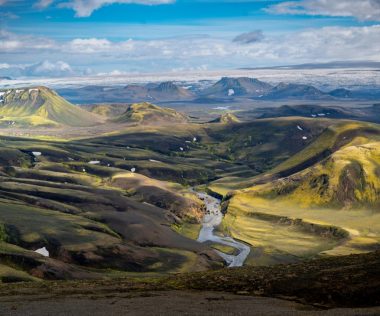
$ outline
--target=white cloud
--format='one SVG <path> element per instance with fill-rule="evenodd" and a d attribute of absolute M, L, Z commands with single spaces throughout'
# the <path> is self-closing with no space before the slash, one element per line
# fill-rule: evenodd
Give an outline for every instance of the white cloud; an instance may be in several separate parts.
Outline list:
<path fill-rule="evenodd" d="M 269 7 L 267 11 L 271 13 L 282 14 L 298 14 L 319 15 L 330 16 L 353 17 L 363 21 L 380 21 L 380 0 L 304 0 L 300 1 L 289 1 L 280 3 Z"/>
<path fill-rule="evenodd" d="M 39 9 L 43 9 L 48 7 L 52 4 L 54 0 L 40 0 L 36 2 L 34 6 Z"/>
<path fill-rule="evenodd" d="M 218 61 L 223 60 L 236 62 L 255 63 L 275 63 L 279 64 L 314 61 L 349 60 L 380 60 L 380 25 L 365 27 L 326 27 L 319 29 L 308 30 L 279 37 L 270 37 L 242 45 L 238 42 L 232 43 L 226 39 L 206 37 L 176 38 L 153 40 L 129 40 L 118 42 L 113 42 L 106 39 L 77 39 L 65 44 L 61 49 L 80 55 L 88 54 L 93 55 L 102 55 L 106 59 L 142 60 L 146 59 L 169 60 L 190 60 L 200 58 Z"/>
<path fill-rule="evenodd" d="M 25 67 L 24 71 L 25 75 L 32 76 L 51 76 L 56 77 L 75 74 L 74 73 L 74 72 L 70 65 L 67 63 L 62 61 L 58 61 L 54 63 L 47 60 L 46 60 L 39 63 L 31 65 L 32 66 Z"/>
<path fill-rule="evenodd" d="M 73 9 L 75 12 L 77 17 L 87 17 L 91 15 L 94 11 L 104 6 L 114 4 L 131 4 L 152 5 L 156 5 L 169 4 L 175 2 L 175 0 L 71 0 L 60 4 L 61 7 L 65 7 Z"/>
<path fill-rule="evenodd" d="M 340 60 L 363 60 L 380 61 L 380 25 L 362 27 L 326 27 L 318 29 L 310 29 L 279 36 L 268 35 L 261 40 L 246 43 L 234 42 L 227 38 L 218 38 L 207 36 L 179 37 L 150 40 L 139 40 L 129 39 L 122 41 L 112 41 L 106 38 L 79 38 L 69 41 L 56 41 L 46 38 L 40 38 L 24 35 L 16 35 L 12 33 L 0 32 L 0 52 L 5 60 L 9 63 L 35 63 L 40 60 L 48 59 L 63 60 L 73 65 L 75 69 L 94 68 L 94 72 L 108 72 L 115 68 L 121 71 L 148 71 L 179 69 L 196 69 L 201 66 L 210 69 L 220 69 L 246 67 L 280 65 L 316 62 L 326 62 Z M 62 64 L 53 69 L 49 69 L 49 64 L 40 65 L 44 71 L 63 73 L 70 72 L 69 68 Z M 32 74 L 39 72 L 40 67 L 34 67 Z"/>
<path fill-rule="evenodd" d="M 44 37 L 37 37 L 30 35 L 19 35 L 2 30 L 0 30 L 0 52 L 8 52 L 6 51 L 13 52 L 19 51 L 24 54 L 26 49 L 34 50 L 49 49 L 53 49 L 56 45 L 54 41 L 48 38 Z"/>
<path fill-rule="evenodd" d="M 113 45 L 112 44 L 109 40 L 105 39 L 90 38 L 86 39 L 85 39 L 78 38 L 73 40 L 68 43 L 68 47 L 71 51 L 83 53 L 90 53 L 103 52 L 111 50 Z"/>
<path fill-rule="evenodd" d="M 10 64 L 4 63 L 0 63 L 0 69 L 8 69 L 12 66 Z"/>
<path fill-rule="evenodd" d="M 6 63 L 0 64 L 0 76 L 23 77 L 25 76 L 30 77 L 63 77 L 72 75 L 77 74 L 68 63 L 62 61 L 52 62 L 47 60 L 32 64 L 10 64 Z"/>

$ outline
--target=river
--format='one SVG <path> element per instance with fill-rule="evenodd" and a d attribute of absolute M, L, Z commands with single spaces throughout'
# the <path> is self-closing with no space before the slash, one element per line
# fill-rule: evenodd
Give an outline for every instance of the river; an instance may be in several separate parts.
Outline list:
<path fill-rule="evenodd" d="M 199 234 L 198 242 L 204 242 L 209 241 L 220 244 L 232 247 L 238 250 L 238 255 L 230 255 L 217 250 L 215 250 L 225 261 L 229 267 L 235 267 L 242 266 L 250 252 L 250 247 L 243 243 L 237 241 L 230 237 L 222 237 L 214 234 L 214 229 L 221 224 L 223 217 L 221 210 L 221 202 L 220 200 L 202 192 L 198 192 L 194 191 L 201 200 L 205 203 L 206 207 L 206 213 L 203 219 L 202 223 L 202 227 Z"/>

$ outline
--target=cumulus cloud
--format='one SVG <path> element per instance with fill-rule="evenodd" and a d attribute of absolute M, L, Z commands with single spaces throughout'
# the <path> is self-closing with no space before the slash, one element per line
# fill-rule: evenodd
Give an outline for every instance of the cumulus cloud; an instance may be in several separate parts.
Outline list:
<path fill-rule="evenodd" d="M 0 76 L 21 77 L 61 77 L 70 76 L 76 74 L 76 73 L 68 63 L 62 61 L 52 62 L 47 60 L 32 64 L 10 64 L 6 63 L 0 64 Z"/>
<path fill-rule="evenodd" d="M 45 37 L 38 37 L 30 35 L 18 35 L 14 33 L 8 32 L 4 30 L 0 30 L 0 52 L 15 52 L 19 51 L 24 54 L 26 49 L 34 50 L 49 49 L 53 49 L 56 45 L 55 41 Z"/>
<path fill-rule="evenodd" d="M 380 0 L 327 0 L 304 0 L 300 1 L 289 1 L 270 6 L 267 10 L 268 12 L 278 14 L 296 14 L 319 15 L 330 16 L 353 17 L 363 21 L 380 21 Z"/>
<path fill-rule="evenodd" d="M 114 4 L 131 4 L 152 5 L 156 5 L 169 4 L 175 2 L 175 0 L 71 0 L 60 4 L 60 7 L 64 7 L 73 9 L 76 13 L 75 16 L 80 17 L 87 17 L 91 15 L 94 11 L 104 6 Z"/>
<path fill-rule="evenodd" d="M 264 38 L 263 32 L 260 30 L 256 30 L 251 32 L 245 33 L 243 33 L 237 36 L 233 39 L 233 42 L 243 43 L 244 44 L 248 44 L 260 41 Z"/>
<path fill-rule="evenodd" d="M 39 63 L 38 63 L 25 67 L 23 73 L 28 76 L 41 76 L 58 77 L 70 75 L 74 74 L 74 72 L 70 65 L 67 63 L 62 61 L 52 62 L 46 60 Z"/>
<path fill-rule="evenodd" d="M 109 40 L 105 39 L 90 38 L 86 39 L 78 38 L 69 42 L 67 46 L 70 51 L 85 53 L 92 53 L 109 51 L 112 47 L 113 46 L 111 42 Z"/>
<path fill-rule="evenodd" d="M 251 36 L 241 36 L 244 41 L 232 41 L 224 38 L 205 36 L 168 38 L 148 40 L 140 40 L 128 39 L 121 41 L 115 41 L 105 38 L 79 38 L 68 41 L 54 41 L 50 39 L 0 32 L 0 52 L 7 62 L 18 63 L 27 61 L 31 63 L 54 56 L 55 60 L 63 60 L 70 64 L 75 65 L 74 69 L 91 67 L 97 72 L 108 72 L 113 69 L 140 71 L 168 70 L 176 68 L 196 69 L 199 65 L 204 65 L 209 69 L 221 69 L 254 66 L 263 66 L 280 65 L 315 62 L 327 62 L 341 60 L 349 60 L 354 61 L 361 60 L 380 61 L 380 25 L 358 27 L 326 27 L 318 29 L 312 29 L 280 35 L 268 35 L 260 40 L 253 41 Z M 54 67 L 47 63 L 40 65 L 36 65 L 29 69 L 29 73 L 24 69 L 23 74 L 40 75 L 50 73 L 54 75 L 71 73 L 71 67 L 61 63 Z"/>

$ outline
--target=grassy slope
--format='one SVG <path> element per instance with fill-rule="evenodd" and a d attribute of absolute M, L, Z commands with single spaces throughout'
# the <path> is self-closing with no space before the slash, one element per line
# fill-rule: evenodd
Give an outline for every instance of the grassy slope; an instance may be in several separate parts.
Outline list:
<path fill-rule="evenodd" d="M 118 122 L 135 122 L 147 124 L 170 123 L 183 123 L 187 121 L 186 116 L 172 109 L 168 108 L 162 108 L 152 104 L 146 102 L 142 103 L 136 103 L 129 106 L 125 112 L 115 119 Z"/>
<path fill-rule="evenodd" d="M 4 105 L 0 107 L 0 113 L 3 122 L 14 121 L 17 126 L 56 126 L 60 125 L 75 126 L 90 126 L 95 125 L 103 121 L 101 117 L 86 111 L 77 106 L 71 104 L 51 90 L 44 87 L 38 87 L 38 92 L 25 89 L 17 94 L 15 89 L 6 95 Z"/>
<path fill-rule="evenodd" d="M 267 173 L 248 181 L 248 188 L 234 192 L 229 202 L 225 223 L 230 229 L 232 235 L 260 247 L 264 255 L 260 260 L 268 260 L 272 263 L 282 253 L 287 256 L 314 255 L 319 253 L 334 254 L 344 254 L 377 249 L 380 239 L 379 212 L 380 184 L 378 174 L 380 159 L 380 129 L 378 125 L 354 122 L 345 122 L 330 127 L 309 146 Z M 347 242 L 332 242 L 322 234 L 308 241 L 303 230 L 303 236 L 295 236 L 300 232 L 294 224 L 284 225 L 284 218 L 302 219 L 306 222 L 333 227 L 341 227 L 351 235 Z M 265 213 L 274 217 L 265 218 Z M 254 263 L 258 262 L 256 257 Z"/>
<path fill-rule="evenodd" d="M 264 171 L 261 180 L 302 165 L 303 158 L 308 159 L 307 150 L 317 155 L 321 145 L 344 147 L 349 144 L 344 138 L 327 136 L 340 126 L 333 120 L 288 118 L 260 120 L 248 123 L 222 124 L 172 124 L 168 126 L 154 126 L 140 125 L 126 128 L 123 132 L 116 132 L 106 136 L 65 142 L 12 138 L 2 138 L 0 142 L 5 154 L 0 154 L 4 168 L 0 172 L 7 181 L 1 188 L 3 199 L 20 201 L 29 207 L 80 216 L 89 221 L 100 222 L 121 237 L 122 242 L 111 247 L 95 242 L 96 248 L 80 254 L 69 248 L 71 254 L 75 254 L 77 263 L 95 268 L 109 266 L 111 259 L 114 270 L 181 271 L 188 269 L 201 269 L 210 265 L 200 253 L 208 250 L 181 235 L 195 239 L 200 226 L 183 222 L 178 225 L 176 217 L 191 219 L 200 218 L 196 207 L 193 216 L 183 216 L 197 204 L 190 195 L 184 194 L 184 189 L 173 182 L 189 185 L 205 183 L 213 179 L 223 177 L 226 185 L 236 184 L 230 179 L 255 183 L 261 176 L 250 177 Z M 257 264 L 289 261 L 333 249 L 341 240 L 306 230 L 303 226 L 283 225 L 246 214 L 254 206 L 260 208 L 247 193 L 241 192 L 230 201 L 230 210 L 226 217 L 231 233 L 260 247 L 255 248 L 249 262 Z M 373 137 L 372 126 L 363 126 L 365 130 L 360 132 L 360 136 Z M 45 239 L 50 241 L 63 238 L 50 232 Z M 35 162 L 31 151 L 41 151 L 42 155 Z M 146 202 L 167 208 L 170 212 L 140 202 Z M 71 230 L 75 239 L 81 241 L 81 233 Z M 350 130 L 358 130 L 356 123 L 349 122 Z M 144 245 L 143 249 L 133 247 L 128 242 Z M 88 164 L 92 160 L 100 160 L 98 165 Z M 133 175 L 128 171 L 135 167 L 137 174 Z M 190 205 L 185 212 L 179 205 Z M 174 201 L 169 205 L 159 204 L 169 200 Z M 130 267 L 130 262 L 137 262 L 138 266 Z M 340 224 L 327 222 L 329 226 Z M 307 135 L 307 140 L 302 139 L 302 135 Z M 296 125 L 303 126 L 301 132 Z M 316 150 L 310 150 L 310 146 L 315 146 Z M 355 141 L 363 139 L 355 136 Z M 128 253 L 132 253 L 132 257 L 126 257 Z M 36 206 L 37 201 L 44 202 Z M 181 234 L 175 234 L 173 229 Z"/>
<path fill-rule="evenodd" d="M 124 271 L 176 272 L 203 269 L 218 262 L 218 258 L 210 252 L 205 258 L 201 253 L 207 253 L 209 248 L 173 232 L 182 226 L 182 220 L 197 222 L 200 217 L 200 203 L 179 184 L 150 179 L 142 174 L 132 173 L 128 171 L 134 165 L 139 172 L 155 173 L 163 177 L 179 180 L 186 169 L 195 181 L 206 169 L 181 154 L 170 156 L 149 149 L 121 146 L 113 143 L 113 137 L 89 141 L 61 142 L 4 137 L 0 142 L 3 149 L 0 155 L 2 180 L 0 194 L 3 198 L 0 220 L 17 228 L 18 239 L 14 242 L 28 249 L 46 246 L 56 259 L 97 269 L 103 267 Z M 54 275 L 50 277 L 59 278 L 89 277 L 86 273 L 73 271 L 64 276 Z M 128 142 L 135 137 L 136 146 L 140 142 L 140 135 L 130 136 L 121 135 L 122 139 Z M 105 229 L 118 233 L 117 238 L 104 236 Z M 171 146 L 172 138 L 164 135 L 160 141 Z M 167 211 L 139 202 L 146 202 L 167 208 Z M 17 266 L 18 259 L 12 255 L 10 266 Z M 31 151 L 39 151 L 43 154 L 37 158 L 32 157 Z M 27 216 L 32 216 L 35 223 L 29 227 Z M 88 233 L 92 237 L 89 248 L 86 241 Z M 92 160 L 100 160 L 100 165 L 88 164 Z M 66 236 L 70 237 L 75 243 L 66 242 Z M 159 145 L 154 140 L 149 143 L 155 146 Z M 173 141 L 186 144 L 183 139 Z M 66 220 L 72 217 L 74 225 Z M 107 238 L 111 238 L 112 242 L 107 243 Z M 136 244 L 145 245 L 140 249 Z M 200 175 L 193 172 L 199 169 Z M 122 196 L 129 195 L 133 200 Z M 103 275 L 109 272 L 102 270 Z M 47 277 L 43 274 L 38 277 Z"/>

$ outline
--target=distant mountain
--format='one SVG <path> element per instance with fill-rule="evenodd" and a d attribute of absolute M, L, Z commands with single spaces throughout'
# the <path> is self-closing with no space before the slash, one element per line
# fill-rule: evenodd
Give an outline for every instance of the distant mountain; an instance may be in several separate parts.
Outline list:
<path fill-rule="evenodd" d="M 353 93 L 349 90 L 342 88 L 338 89 L 336 89 L 332 91 L 331 90 L 328 94 L 334 97 L 339 98 L 351 98 L 353 97 Z"/>
<path fill-rule="evenodd" d="M 29 126 L 56 126 L 60 125 L 75 126 L 88 126 L 95 125 L 102 122 L 102 118 L 94 114 L 88 112 L 70 103 L 56 93 L 52 90 L 42 86 L 32 88 L 0 90 L 0 125 Z"/>
<path fill-rule="evenodd" d="M 7 76 L 0 76 L 0 80 L 12 80 L 12 78 Z"/>
<path fill-rule="evenodd" d="M 59 92 L 73 102 L 81 104 L 100 103 L 127 103 L 150 102 L 169 101 L 188 100 L 194 98 L 194 94 L 190 91 L 171 82 L 163 82 L 161 83 L 149 83 L 145 85 L 141 84 L 129 84 L 125 86 L 114 86 L 110 87 L 106 86 L 87 86 L 79 88 L 65 88 L 59 89 Z"/>
<path fill-rule="evenodd" d="M 199 104 L 211 104 L 221 102 L 231 102 L 235 99 L 280 100 L 322 100 L 345 99 L 370 100 L 376 100 L 380 98 L 380 93 L 378 89 L 372 88 L 356 90 L 350 90 L 343 88 L 336 89 L 329 92 L 324 92 L 313 86 L 304 84 L 290 83 L 281 83 L 275 86 L 254 78 L 242 77 L 236 78 L 225 77 L 210 86 L 210 83 L 198 85 L 193 85 L 186 88 L 180 86 L 171 81 L 159 83 L 137 84 L 129 84 L 125 86 L 89 86 L 78 88 L 65 88 L 58 90 L 72 102 L 83 104 L 126 103 L 153 102 L 152 103 L 179 101 L 191 102 Z"/>
<path fill-rule="evenodd" d="M 183 88 L 176 85 L 172 82 L 163 82 L 154 87 L 148 87 L 147 92 L 148 92 L 150 97 L 155 100 L 168 100 L 187 99 L 192 97 L 193 95 L 191 92 L 186 89 Z"/>
<path fill-rule="evenodd" d="M 320 63 L 309 63 L 294 65 L 275 66 L 271 67 L 245 67 L 241 69 L 244 69 L 250 70 L 255 69 L 331 69 L 354 68 L 380 68 L 380 62 L 370 61 L 332 61 L 334 62 Z"/>
<path fill-rule="evenodd" d="M 309 85 L 289 83 L 280 83 L 275 87 L 267 94 L 263 97 L 266 99 L 312 99 L 310 100 L 317 99 L 324 99 L 331 97 L 329 95 L 314 87 Z"/>
<path fill-rule="evenodd" d="M 183 114 L 176 111 L 172 109 L 167 108 L 163 108 L 147 102 L 141 103 L 136 103 L 129 106 L 125 112 L 115 119 L 116 122 L 123 123 L 134 122 L 138 123 L 149 124 L 176 123 L 182 123 L 187 122 L 187 117 Z"/>
<path fill-rule="evenodd" d="M 261 81 L 257 79 L 245 77 L 235 78 L 223 77 L 220 81 L 216 82 L 213 86 L 209 87 L 200 92 L 201 96 L 216 97 L 231 97 L 240 96 L 259 97 L 269 92 L 273 87 L 269 84 Z"/>

